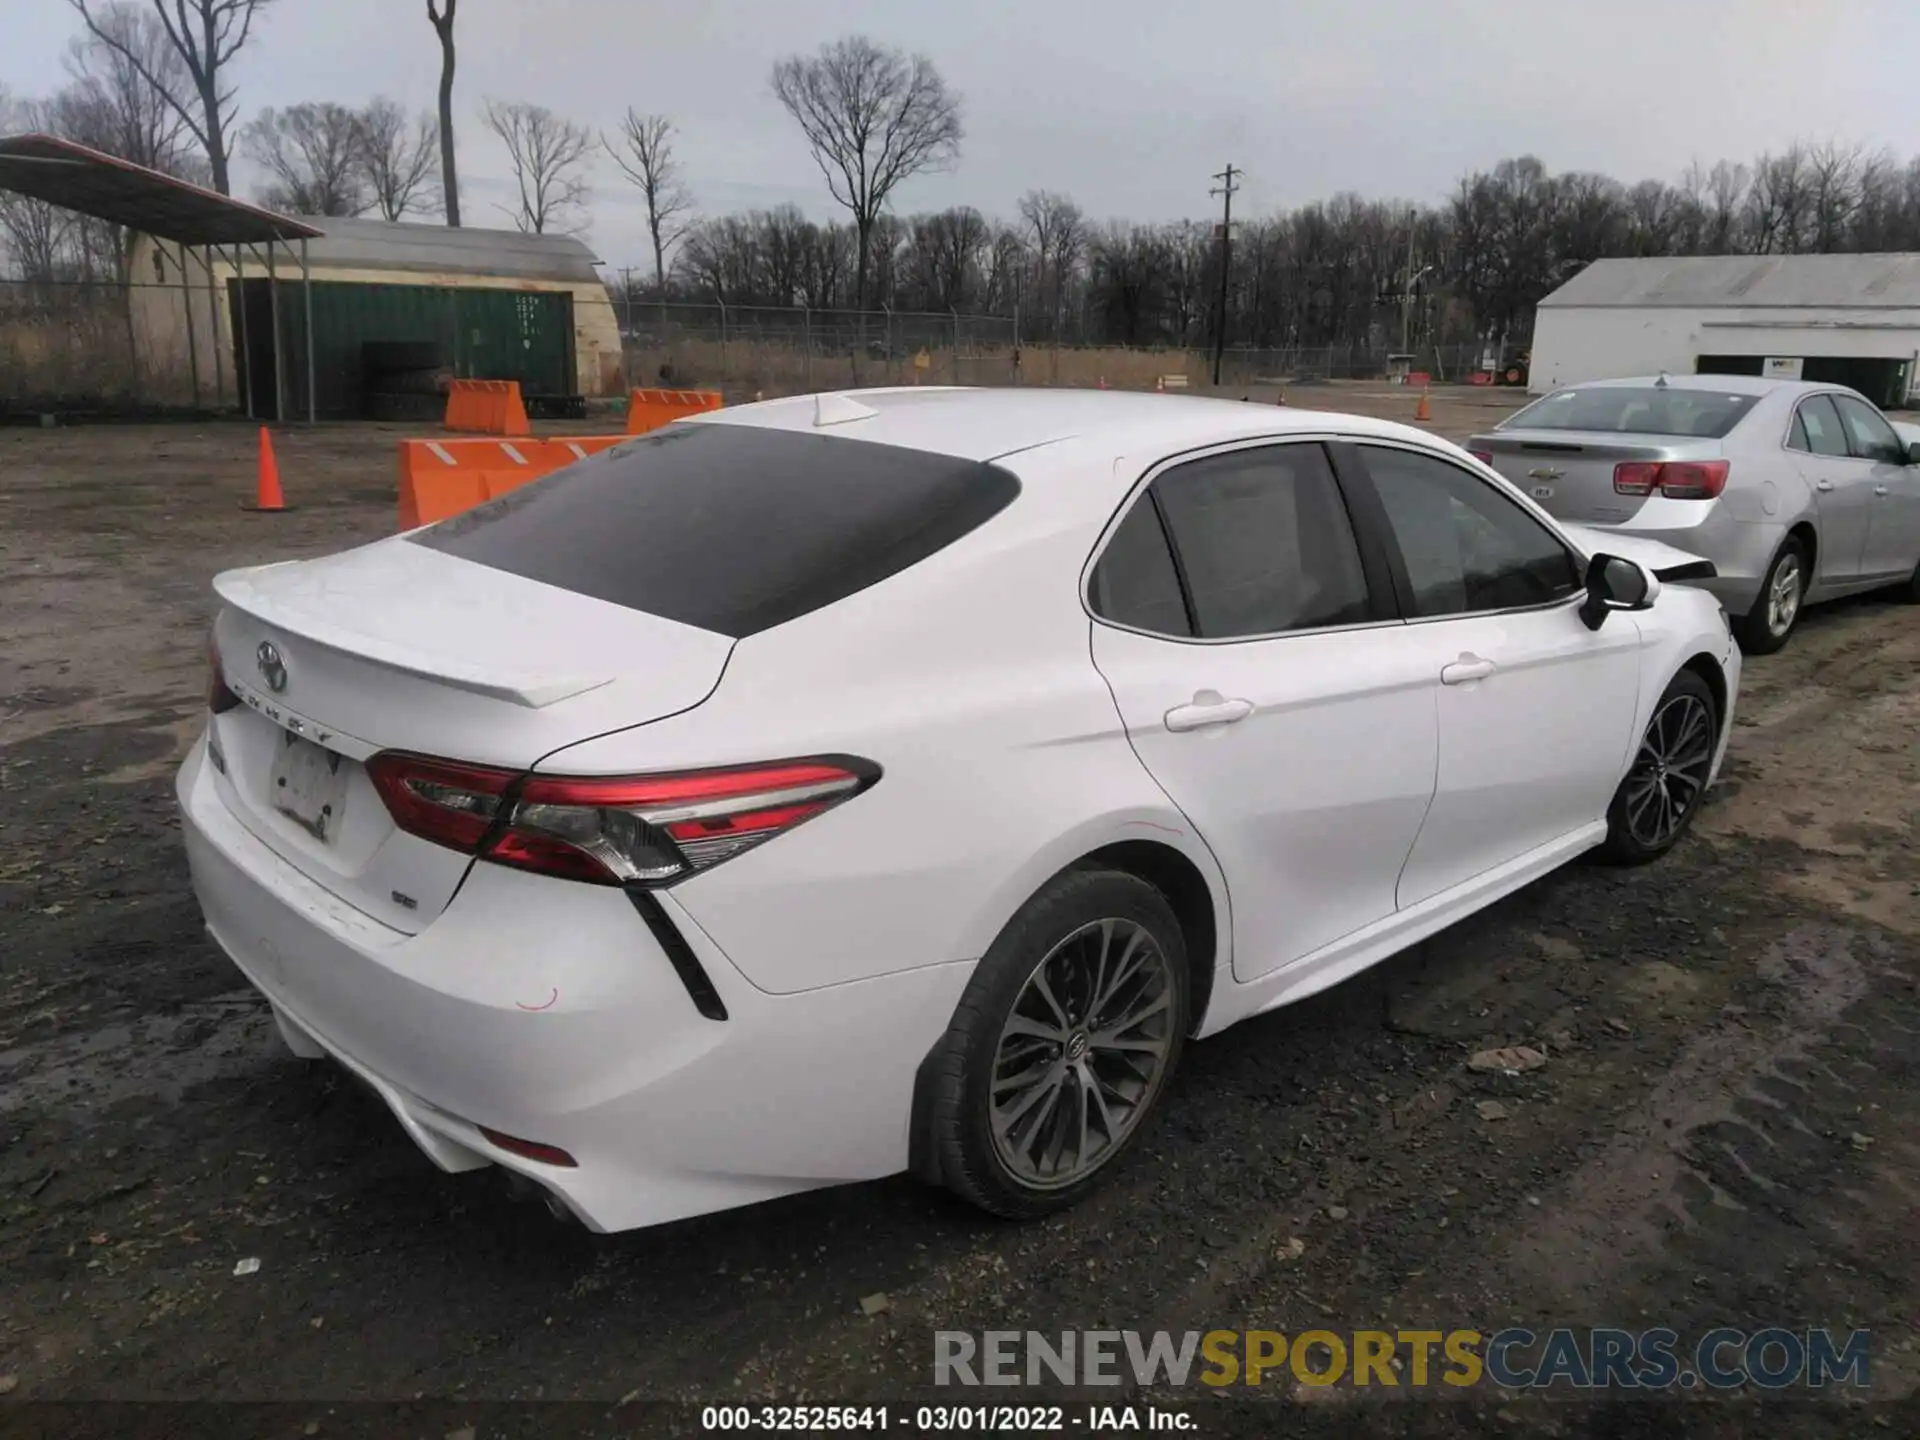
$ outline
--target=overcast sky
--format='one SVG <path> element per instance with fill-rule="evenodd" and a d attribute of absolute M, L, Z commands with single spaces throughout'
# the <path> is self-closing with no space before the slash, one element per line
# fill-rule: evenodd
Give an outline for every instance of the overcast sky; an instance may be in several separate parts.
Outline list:
<path fill-rule="evenodd" d="M 1248 172 L 1237 210 L 1254 214 L 1347 190 L 1385 199 L 1442 200 L 1460 175 L 1509 155 L 1534 152 L 1553 170 L 1598 169 L 1624 179 L 1676 178 L 1690 159 L 1740 158 L 1808 136 L 1920 149 L 1920 7 L 1911 0 L 1500 0 L 986 0 L 933 4 L 918 0 L 460 0 L 456 107 L 467 222 L 502 225 L 504 157 L 476 115 L 482 97 L 534 101 L 610 131 L 627 105 L 671 115 L 682 132 L 679 151 L 700 208 L 708 214 L 793 201 L 822 218 L 831 206 L 796 129 L 767 91 L 774 59 L 851 32 L 928 55 L 965 99 L 967 134 L 959 166 L 896 192 L 901 212 L 965 203 L 1003 215 L 1029 187 L 1067 191 L 1095 218 L 1167 219 L 1210 214 L 1209 176 L 1230 160 Z M 439 59 L 424 0 L 276 0 L 237 65 L 242 113 L 312 99 L 360 103 L 383 92 L 422 109 L 433 105 Z M 78 22 L 65 0 L 0 0 L 0 84 L 26 96 L 46 90 Z M 602 158 L 588 240 L 610 265 L 643 263 L 641 214 L 626 181 Z M 236 188 L 250 194 L 256 178 L 242 170 Z"/>

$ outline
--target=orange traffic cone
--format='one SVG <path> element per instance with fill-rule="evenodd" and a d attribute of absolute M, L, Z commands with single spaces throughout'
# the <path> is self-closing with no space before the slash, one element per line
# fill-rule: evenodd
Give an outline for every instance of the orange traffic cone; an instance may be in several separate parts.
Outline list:
<path fill-rule="evenodd" d="M 1423 388 L 1415 414 L 1416 422 L 1430 422 L 1432 418 L 1430 403 L 1427 391 Z"/>
<path fill-rule="evenodd" d="M 257 498 L 253 504 L 243 504 L 242 508 L 250 511 L 274 513 L 286 512 L 294 508 L 284 502 L 269 429 L 262 425 L 259 435 Z"/>
<path fill-rule="evenodd" d="M 1156 378 L 1156 392 L 1162 393 L 1166 390 L 1164 376 Z"/>
<path fill-rule="evenodd" d="M 1282 390 L 1278 393 L 1275 404 L 1283 407 L 1287 404 L 1285 392 Z"/>
<path fill-rule="evenodd" d="M 1098 382 L 1098 388 L 1103 391 L 1107 389 L 1107 386 L 1103 376 L 1100 376 Z"/>

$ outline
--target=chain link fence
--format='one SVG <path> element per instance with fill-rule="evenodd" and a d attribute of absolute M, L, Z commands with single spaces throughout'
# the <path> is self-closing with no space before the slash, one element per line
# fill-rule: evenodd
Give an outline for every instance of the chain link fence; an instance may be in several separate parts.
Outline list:
<path fill-rule="evenodd" d="M 1213 354 L 1200 348 L 1035 343 L 1022 339 L 1017 317 L 880 308 L 865 311 L 644 300 L 616 295 L 613 302 L 629 381 L 632 385 L 717 386 L 738 399 L 869 385 L 1034 385 L 1152 389 L 1162 382 L 1200 389 L 1212 380 Z M 185 292 L 178 284 L 0 280 L 0 411 L 72 410 L 131 411 L 217 407 L 236 403 L 230 352 L 205 342 L 212 329 L 204 285 Z M 1222 388 L 1387 378 L 1395 362 L 1381 347 L 1327 345 L 1269 348 L 1229 345 L 1221 368 Z M 1444 383 L 1465 380 L 1483 358 L 1477 345 L 1426 346 L 1400 365 Z"/>
<path fill-rule="evenodd" d="M 0 280 L 0 412 L 88 410 L 139 412 L 192 408 L 215 408 L 235 402 L 235 379 L 225 358 L 204 342 L 209 328 L 205 289 L 185 293 L 178 285 L 96 280 L 50 281 Z M 196 324 L 186 323 L 191 304 Z"/>

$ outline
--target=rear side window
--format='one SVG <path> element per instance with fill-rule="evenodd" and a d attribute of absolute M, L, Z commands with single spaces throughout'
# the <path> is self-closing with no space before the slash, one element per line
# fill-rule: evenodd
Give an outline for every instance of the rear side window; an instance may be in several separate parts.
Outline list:
<path fill-rule="evenodd" d="M 1725 437 L 1751 409 L 1759 397 L 1685 387 L 1598 386 L 1560 390 L 1523 409 L 1501 425 L 1500 429 L 1535 429 L 1627 433 L 1716 439 Z"/>
<path fill-rule="evenodd" d="M 1831 398 L 1820 394 L 1802 403 L 1797 413 L 1799 425 L 1796 435 L 1805 434 L 1805 448 L 1811 454 L 1845 458 L 1849 453 L 1847 441 Z"/>
<path fill-rule="evenodd" d="M 1197 460 L 1166 472 L 1152 485 L 1189 592 L 1193 617 L 1201 638 L 1237 638 L 1364 622 L 1371 617 L 1363 569 L 1350 523 L 1324 450 L 1318 444 L 1289 444 L 1242 450 Z"/>
<path fill-rule="evenodd" d="M 511 574 L 720 634 L 739 638 L 785 623 L 876 584 L 951 545 L 1011 504 L 1020 491 L 1015 476 L 989 464 L 874 443 L 730 424 L 672 426 L 570 467 L 420 532 L 413 542 Z"/>
<path fill-rule="evenodd" d="M 1192 630 L 1169 545 L 1153 499 L 1144 495 L 1129 511 L 1106 546 L 1092 574 L 1089 598 L 1093 613 L 1116 624 L 1159 634 L 1190 637 Z"/>

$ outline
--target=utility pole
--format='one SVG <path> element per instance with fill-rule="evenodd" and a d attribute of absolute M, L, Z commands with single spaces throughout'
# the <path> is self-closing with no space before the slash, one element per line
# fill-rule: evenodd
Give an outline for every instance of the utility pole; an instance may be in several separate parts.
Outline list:
<path fill-rule="evenodd" d="M 1210 190 L 1210 194 L 1223 197 L 1223 219 L 1221 229 L 1221 267 L 1213 377 L 1214 387 L 1220 386 L 1227 321 L 1231 248 L 1231 201 L 1238 188 L 1235 176 L 1244 174 L 1229 163 L 1225 170 L 1211 177 L 1223 183 Z"/>
<path fill-rule="evenodd" d="M 1402 354 L 1408 353 L 1410 342 L 1410 318 L 1413 305 L 1413 288 L 1415 280 L 1415 250 L 1417 231 L 1417 212 L 1409 210 L 1409 236 L 1405 280 L 1401 297 L 1402 319 Z"/>

